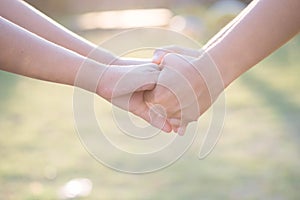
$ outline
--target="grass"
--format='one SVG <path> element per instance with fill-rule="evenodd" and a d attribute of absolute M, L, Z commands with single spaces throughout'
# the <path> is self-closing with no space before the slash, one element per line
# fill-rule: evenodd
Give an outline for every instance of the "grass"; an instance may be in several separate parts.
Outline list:
<path fill-rule="evenodd" d="M 30 79 L 9 74 L 5 72 L 0 72 L 0 110 L 0 145 L 1 149 L 0 176 L 0 199 L 23 199 L 27 200 L 40 199 L 58 199 L 59 188 L 72 178 L 83 177 L 89 178 L 93 183 L 93 191 L 87 199 L 230 199 L 299 199 L 300 175 L 299 169 L 300 135 L 300 96 L 299 92 L 300 84 L 299 78 L 300 70 L 299 46 L 300 42 L 298 36 L 274 54 L 244 75 L 226 90 L 227 111 L 223 134 L 218 144 L 210 156 L 203 160 L 197 159 L 200 143 L 204 134 L 203 130 L 199 133 L 199 137 L 181 159 L 169 167 L 154 173 L 142 175 L 121 174 L 102 165 L 89 155 L 82 145 L 76 133 L 72 105 L 73 88 Z M 97 108 L 97 116 L 104 121 L 107 132 L 113 134 L 116 126 L 111 121 L 108 104 L 97 98 L 95 103 Z M 120 155 L 114 155 L 113 159 L 123 165 L 128 164 Z M 141 148 L 121 139 L 120 145 Z M 199 122 L 199 127 L 207 127 L 205 116 Z M 172 136 L 166 135 L 160 135 L 162 140 Z"/>

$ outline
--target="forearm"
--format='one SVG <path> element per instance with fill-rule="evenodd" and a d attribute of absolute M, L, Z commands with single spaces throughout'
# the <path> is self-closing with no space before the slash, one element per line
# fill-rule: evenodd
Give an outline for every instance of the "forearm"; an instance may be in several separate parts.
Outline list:
<path fill-rule="evenodd" d="M 105 66 L 87 59 L 84 57 L 76 53 L 50 42 L 24 29 L 5 19 L 0 16 L 0 44 L 1 48 L 0 57 L 0 69 L 29 77 L 47 81 L 70 85 L 74 85 L 75 78 L 78 71 L 84 61 L 91 63 L 88 65 L 84 65 L 93 68 L 93 74 L 101 74 L 105 68 Z M 83 83 L 82 87 L 88 90 L 92 90 L 92 88 L 87 88 Z"/>
<path fill-rule="evenodd" d="M 300 0 L 287 0 L 283 1 L 279 0 L 261 0 L 259 1 L 254 1 L 248 9 L 246 14 L 244 15 L 221 37 L 216 42 L 206 49 L 219 68 L 224 82 L 226 86 L 243 73 L 266 57 L 282 45 L 299 32 L 300 26 L 300 16 L 299 14 Z"/>
<path fill-rule="evenodd" d="M 91 52 L 97 48 L 96 52 L 93 53 L 94 59 L 100 62 L 104 63 L 108 63 L 115 59 L 115 56 L 111 53 L 97 46 L 83 38 L 70 31 L 64 27 L 34 8 L 23 1 L 19 0 L 2 0 L 0 8 L 0 15 L 5 18 L 12 22 L 37 35 L 63 47 L 71 50 L 83 56 L 88 56 Z"/>

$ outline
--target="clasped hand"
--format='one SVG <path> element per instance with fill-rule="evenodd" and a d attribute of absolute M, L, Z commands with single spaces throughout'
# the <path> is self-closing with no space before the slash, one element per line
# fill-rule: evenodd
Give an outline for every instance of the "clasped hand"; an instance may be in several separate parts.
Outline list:
<path fill-rule="evenodd" d="M 151 64 L 147 64 L 142 68 L 133 69 L 124 80 L 129 80 L 123 83 L 119 82 L 120 85 L 131 84 L 130 89 L 126 86 L 128 91 L 132 90 L 136 91 L 132 94 L 120 95 L 107 95 L 114 97 L 110 99 L 112 103 L 141 117 L 154 126 L 167 132 L 172 130 L 180 135 L 183 135 L 189 123 L 193 121 L 197 121 L 200 115 L 204 113 L 213 103 L 224 88 L 217 68 L 208 55 L 202 52 L 195 50 L 172 46 L 155 50 L 153 62 L 158 65 Z M 140 73 L 140 69 L 146 69 L 144 74 Z M 120 92 L 120 89 L 115 89 L 116 93 Z"/>

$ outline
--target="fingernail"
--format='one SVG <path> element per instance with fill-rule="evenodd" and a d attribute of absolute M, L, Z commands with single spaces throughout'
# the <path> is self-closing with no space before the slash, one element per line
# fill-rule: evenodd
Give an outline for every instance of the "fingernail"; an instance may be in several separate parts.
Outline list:
<path fill-rule="evenodd" d="M 160 64 L 160 60 L 158 55 L 156 54 L 155 53 L 152 59 L 152 62 L 158 65 Z"/>
<path fill-rule="evenodd" d="M 178 132 L 177 132 L 179 136 L 183 136 L 185 132 L 185 128 L 180 127 L 178 130 Z"/>
<path fill-rule="evenodd" d="M 176 134 L 178 132 L 178 128 L 173 128 L 173 130 Z"/>

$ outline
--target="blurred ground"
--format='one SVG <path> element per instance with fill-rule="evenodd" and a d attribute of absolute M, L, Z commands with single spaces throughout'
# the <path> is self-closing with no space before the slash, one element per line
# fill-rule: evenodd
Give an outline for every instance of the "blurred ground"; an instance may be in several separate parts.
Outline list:
<path fill-rule="evenodd" d="M 204 133 L 200 131 L 198 139 L 184 156 L 177 162 L 168 168 L 155 173 L 144 175 L 131 175 L 119 173 L 107 168 L 100 164 L 89 155 L 81 144 L 76 134 L 72 106 L 73 88 L 39 81 L 17 76 L 4 72 L 0 72 L 0 131 L 0 154 L 1 158 L 0 167 L 0 199 L 24 199 L 28 200 L 39 199 L 58 199 L 59 189 L 70 179 L 81 177 L 90 179 L 93 184 L 92 193 L 86 199 L 230 199 L 261 199 L 272 200 L 299 199 L 300 177 L 300 96 L 299 89 L 300 59 L 299 55 L 300 45 L 300 40 L 298 36 L 257 66 L 244 75 L 226 90 L 227 112 L 222 138 L 210 156 L 203 160 L 198 160 L 199 144 Z M 120 30 L 97 30 L 90 31 L 78 31 L 81 35 L 97 43 L 102 41 Z M 213 17 L 205 18 L 205 23 L 217 30 L 219 25 Z M 204 43 L 214 31 L 204 33 L 205 37 L 197 38 L 200 43 Z M 107 105 L 99 99 L 98 106 L 103 107 Z M 103 113 L 102 118 L 111 117 Z M 174 12 L 181 14 L 179 8 Z M 188 12 L 184 8 L 182 13 Z"/>

